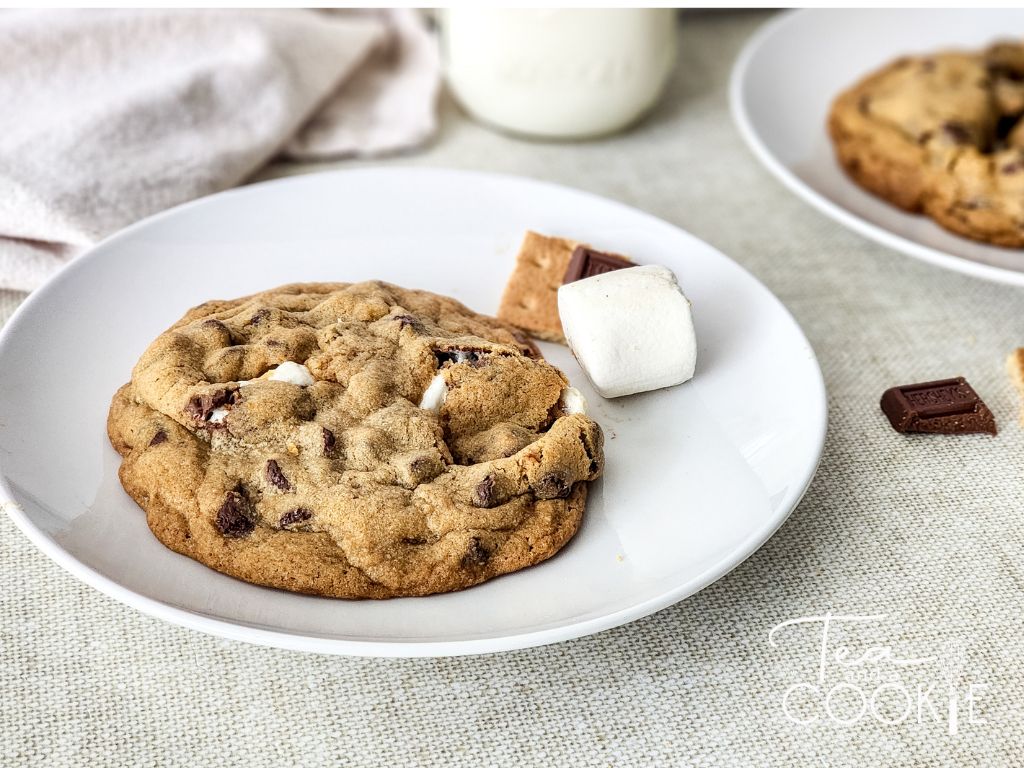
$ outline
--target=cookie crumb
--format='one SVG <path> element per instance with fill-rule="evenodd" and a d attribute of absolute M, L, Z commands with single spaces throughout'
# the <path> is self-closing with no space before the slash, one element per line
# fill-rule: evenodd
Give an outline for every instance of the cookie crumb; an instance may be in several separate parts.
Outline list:
<path fill-rule="evenodd" d="M 1008 357 L 1006 363 L 1006 367 L 1012 381 L 1016 387 L 1021 399 L 1020 423 L 1024 427 L 1024 346 L 1013 351 Z"/>

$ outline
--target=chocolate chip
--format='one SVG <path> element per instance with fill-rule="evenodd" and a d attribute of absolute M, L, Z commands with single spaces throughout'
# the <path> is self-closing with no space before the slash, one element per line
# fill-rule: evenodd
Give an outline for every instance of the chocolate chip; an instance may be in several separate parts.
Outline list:
<path fill-rule="evenodd" d="M 207 421 L 213 410 L 227 404 L 234 404 L 237 400 L 237 389 L 231 388 L 225 388 L 193 396 L 185 408 L 186 413 L 191 416 L 194 420 L 203 422 Z"/>
<path fill-rule="evenodd" d="M 447 363 L 454 363 L 456 360 L 456 355 L 453 351 L 447 350 L 435 350 L 434 353 L 437 363 L 439 367 Z"/>
<path fill-rule="evenodd" d="M 168 440 L 168 436 L 165 430 L 161 429 L 154 434 L 149 444 L 150 447 L 158 445 L 167 441 Z"/>
<path fill-rule="evenodd" d="M 497 505 L 496 481 L 493 475 L 487 475 L 477 484 L 472 493 L 472 502 L 474 506 L 481 508 L 490 508 Z"/>
<path fill-rule="evenodd" d="M 539 499 L 561 499 L 566 498 L 571 494 L 572 486 L 561 473 L 552 472 L 545 475 L 537 481 L 533 488 L 535 496 Z"/>
<path fill-rule="evenodd" d="M 942 130 L 947 137 L 956 144 L 961 145 L 972 143 L 972 135 L 968 126 L 961 122 L 957 121 L 948 121 L 942 124 Z"/>
<path fill-rule="evenodd" d="M 928 130 L 923 132 L 918 136 L 917 141 L 919 145 L 923 145 L 927 143 L 933 136 L 935 132 Z"/>
<path fill-rule="evenodd" d="M 412 472 L 417 474 L 425 472 L 433 468 L 435 464 L 435 462 L 429 458 L 421 456 L 414 459 L 410 464 L 410 469 Z"/>
<path fill-rule="evenodd" d="M 999 168 L 999 173 L 1006 175 L 1013 175 L 1023 170 L 1024 170 L 1024 160 L 1018 160 L 1011 162 L 1004 165 Z"/>
<path fill-rule="evenodd" d="M 935 60 L 929 58 L 921 61 L 921 70 L 924 72 L 931 72 L 935 70 L 936 64 Z"/>
<path fill-rule="evenodd" d="M 422 545 L 427 543 L 427 540 L 425 538 L 417 537 L 403 537 L 401 540 L 403 544 L 413 546 L 417 546 Z"/>
<path fill-rule="evenodd" d="M 323 450 L 325 455 L 329 455 L 332 453 L 336 443 L 336 439 L 334 433 L 330 430 L 326 428 L 322 428 L 322 434 Z"/>
<path fill-rule="evenodd" d="M 265 475 L 267 482 L 281 490 L 287 491 L 291 489 L 290 483 L 281 470 L 276 460 L 271 459 L 267 461 L 265 469 Z"/>
<path fill-rule="evenodd" d="M 883 393 L 879 406 L 896 431 L 954 434 L 985 433 L 996 435 L 997 430 L 993 415 L 980 397 L 963 377 L 890 388 Z"/>
<path fill-rule="evenodd" d="M 491 556 L 491 552 L 484 547 L 478 537 L 471 538 L 466 552 L 461 561 L 462 567 L 479 567 L 485 565 L 489 560 Z"/>
<path fill-rule="evenodd" d="M 229 491 L 222 505 L 217 513 L 215 524 L 217 529 L 222 535 L 232 538 L 240 538 L 248 535 L 255 529 L 255 524 L 252 519 L 252 512 L 248 502 L 240 490 Z"/>
<path fill-rule="evenodd" d="M 290 526 L 305 522 L 311 519 L 313 514 L 309 508 L 299 507 L 286 512 L 282 515 L 279 521 L 279 527 L 285 527 Z"/>
<path fill-rule="evenodd" d="M 1019 115 L 1003 115 L 998 119 L 995 131 L 995 146 L 1004 145 L 1006 141 L 1017 125 L 1020 117 Z"/>
<path fill-rule="evenodd" d="M 271 316 L 271 310 L 267 308 L 261 308 L 255 312 L 247 322 L 246 325 L 257 325 L 267 318 Z"/>
<path fill-rule="evenodd" d="M 434 354 L 437 361 L 438 367 L 448 364 L 468 363 L 474 367 L 480 367 L 484 365 L 491 351 L 482 348 L 466 347 L 453 347 L 446 349 L 435 349 Z"/>
<path fill-rule="evenodd" d="M 1024 81 L 1024 72 L 1013 68 L 1009 66 L 1004 62 L 989 62 L 986 66 L 989 75 L 995 78 L 1006 80 L 1012 82 L 1020 82 Z"/>
<path fill-rule="evenodd" d="M 392 317 L 391 319 L 398 322 L 401 328 L 410 327 L 417 331 L 422 331 L 422 325 L 418 319 L 408 314 L 400 314 Z"/>

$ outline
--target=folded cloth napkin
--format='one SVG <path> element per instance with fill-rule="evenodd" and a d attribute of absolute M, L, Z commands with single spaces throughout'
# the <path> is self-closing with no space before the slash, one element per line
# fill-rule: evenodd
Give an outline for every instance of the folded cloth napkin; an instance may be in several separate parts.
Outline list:
<path fill-rule="evenodd" d="M 275 156 L 310 159 L 392 152 L 421 143 L 434 133 L 440 68 L 436 44 L 416 11 L 109 10 L 101 11 L 0 11 L 0 288 L 33 289 L 85 247 L 133 221 L 173 205 L 238 184 Z"/>

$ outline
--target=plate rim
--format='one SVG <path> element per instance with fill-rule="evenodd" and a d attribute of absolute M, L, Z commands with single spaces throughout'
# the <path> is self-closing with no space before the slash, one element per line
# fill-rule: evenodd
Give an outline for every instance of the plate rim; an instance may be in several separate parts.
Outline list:
<path fill-rule="evenodd" d="M 813 382 L 807 382 L 816 402 L 808 404 L 817 429 L 812 445 L 814 458 L 796 477 L 798 481 L 788 488 L 778 512 L 752 530 L 728 555 L 689 580 L 643 602 L 598 617 L 559 626 L 516 633 L 455 640 L 372 640 L 329 637 L 280 629 L 268 629 L 183 608 L 137 593 L 79 560 L 32 521 L 13 496 L 0 455 L 0 506 L 35 547 L 75 578 L 111 598 L 146 615 L 213 636 L 282 649 L 325 654 L 370 657 L 443 657 L 505 652 L 581 638 L 644 618 L 687 598 L 722 578 L 761 548 L 787 520 L 807 492 L 820 466 L 828 427 L 827 392 L 821 367 L 813 348 L 795 317 L 774 293 L 742 265 L 683 228 L 618 200 L 565 185 L 521 175 L 439 167 L 396 165 L 340 169 L 292 175 L 242 186 L 198 198 L 148 216 L 114 233 L 89 248 L 32 293 L 19 305 L 0 331 L 0 353 L 18 330 L 28 309 L 43 301 L 53 286 L 71 279 L 77 269 L 102 255 L 109 246 L 159 220 L 208 203 L 212 198 L 248 194 L 271 185 L 284 186 L 317 176 L 392 175 L 400 178 L 409 173 L 455 176 L 475 181 L 535 185 L 612 205 L 699 242 L 745 274 L 780 311 L 808 352 Z"/>
<path fill-rule="evenodd" d="M 1024 286 L 1024 272 L 975 261 L 920 243 L 869 221 L 833 201 L 809 185 L 773 154 L 755 127 L 743 97 L 744 85 L 753 60 L 767 41 L 784 30 L 798 19 L 822 9 L 805 9 L 785 11 L 760 25 L 743 46 L 730 74 L 728 99 L 733 120 L 747 146 L 766 169 L 802 200 L 850 230 L 891 249 L 941 268 L 998 283 Z"/>

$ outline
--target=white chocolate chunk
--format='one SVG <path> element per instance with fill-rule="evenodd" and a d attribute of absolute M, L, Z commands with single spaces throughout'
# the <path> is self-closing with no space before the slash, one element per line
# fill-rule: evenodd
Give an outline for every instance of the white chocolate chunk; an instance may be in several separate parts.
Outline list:
<path fill-rule="evenodd" d="M 573 387 L 567 387 L 562 390 L 560 397 L 560 403 L 566 414 L 586 414 L 588 405 L 584 395 L 577 389 Z"/>
<path fill-rule="evenodd" d="M 275 368 L 268 371 L 256 379 L 239 381 L 238 385 L 243 387 L 251 384 L 256 381 L 265 380 L 282 381 L 304 387 L 312 385 L 315 381 L 309 369 L 304 365 L 290 361 L 286 361 L 281 363 Z"/>
<path fill-rule="evenodd" d="M 442 373 L 438 373 L 431 381 L 424 393 L 418 408 L 432 411 L 436 413 L 439 412 L 446 399 L 447 391 L 447 384 Z"/>
<path fill-rule="evenodd" d="M 696 341 L 690 305 L 671 270 L 662 266 L 648 265 L 613 271 L 563 285 L 558 290 L 558 309 L 566 339 L 576 358 L 601 395 L 610 398 L 677 385 L 693 377 L 696 359 Z"/>

